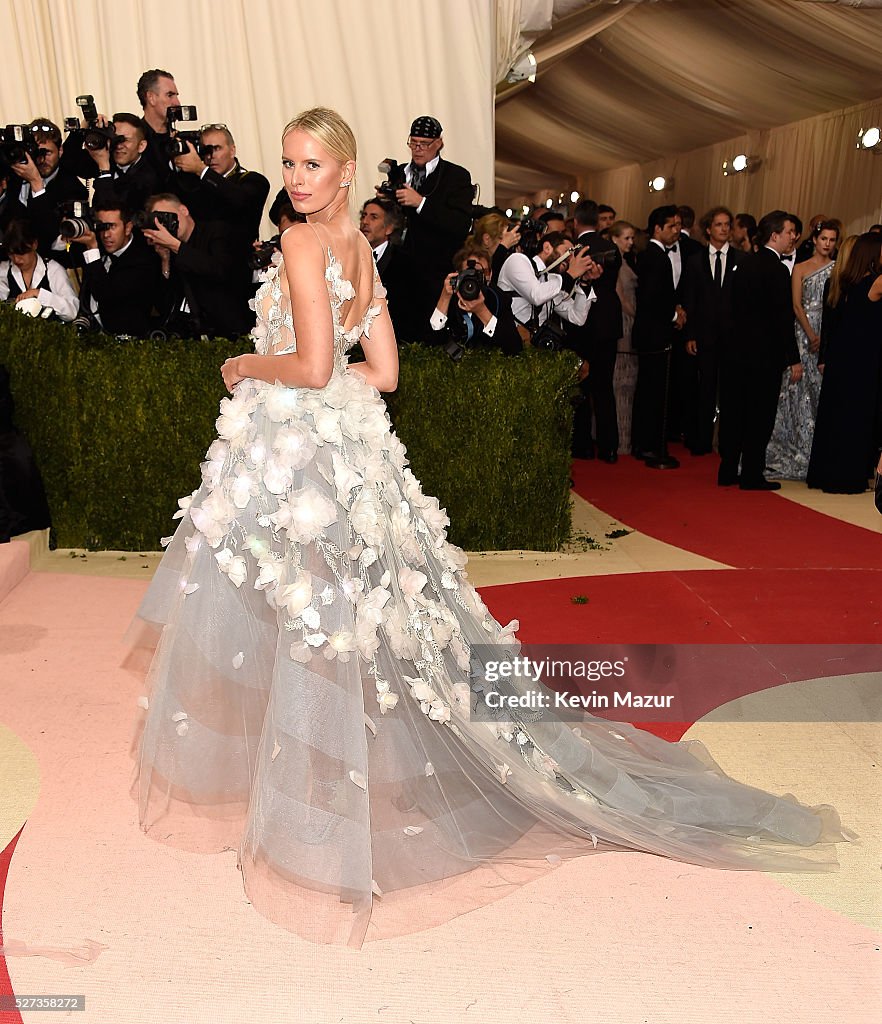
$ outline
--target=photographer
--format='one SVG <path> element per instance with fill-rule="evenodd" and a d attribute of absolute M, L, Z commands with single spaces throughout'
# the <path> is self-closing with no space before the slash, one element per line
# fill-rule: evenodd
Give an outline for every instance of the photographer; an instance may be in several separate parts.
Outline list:
<path fill-rule="evenodd" d="M 4 246 L 9 256 L 0 263 L 0 301 L 13 302 L 18 305 L 34 299 L 33 310 L 24 308 L 33 315 L 41 315 L 41 310 L 49 309 L 59 320 L 72 321 L 77 314 L 78 299 L 65 269 L 57 262 L 51 259 L 45 260 L 38 254 L 38 238 L 33 226 L 28 220 L 14 220 L 9 225 L 4 235 Z"/>
<path fill-rule="evenodd" d="M 237 158 L 235 142 L 229 128 L 222 124 L 203 125 L 200 131 L 200 151 L 188 144 L 187 152 L 174 158 L 174 165 L 178 172 L 171 187 L 188 207 L 197 222 L 222 221 L 228 225 L 237 237 L 241 253 L 246 258 L 253 243 L 259 236 L 264 207 L 270 188 L 269 181 L 262 174 L 242 168 Z"/>
<path fill-rule="evenodd" d="M 59 229 L 63 214 L 59 208 L 60 204 L 73 200 L 87 200 L 87 190 L 75 175 L 59 166 L 63 151 L 60 128 L 46 118 L 37 118 L 28 125 L 31 146 L 25 143 L 24 159 L 10 163 L 11 169 L 21 180 L 16 198 L 22 212 L 31 222 L 36 233 L 40 255 L 45 258 L 52 258 L 65 265 L 69 262 L 64 244 L 59 240 Z"/>
<path fill-rule="evenodd" d="M 162 193 L 148 199 L 146 223 L 142 230 L 147 242 L 159 255 L 161 266 L 160 288 L 157 303 L 164 317 L 164 329 L 186 336 L 212 336 L 236 337 L 249 331 L 255 319 L 248 305 L 251 271 L 237 256 L 234 239 L 227 227 L 220 222 L 197 223 L 185 205 L 174 194 Z"/>
<path fill-rule="evenodd" d="M 521 353 L 523 346 L 511 309 L 511 298 L 492 288 L 489 284 L 491 273 L 490 254 L 484 249 L 466 248 L 456 254 L 453 262 L 457 272 L 447 276 L 430 322 L 434 338 L 446 346 L 453 358 L 458 358 L 464 347 L 497 347 L 508 355 Z"/>
<path fill-rule="evenodd" d="M 122 112 L 113 115 L 114 137 L 110 145 L 104 148 L 86 150 L 94 162 L 97 172 L 94 179 L 94 203 L 111 201 L 115 199 L 131 211 L 140 210 L 150 195 L 154 194 L 159 186 L 159 181 L 155 170 L 147 157 L 146 124 L 134 114 Z"/>
<path fill-rule="evenodd" d="M 95 224 L 94 230 L 85 231 L 73 241 L 84 246 L 84 271 L 77 321 L 97 328 L 111 334 L 146 337 L 151 331 L 151 312 L 159 280 L 159 261 L 138 232 L 134 232 L 131 212 L 117 199 L 111 197 L 95 203 L 92 212 Z"/>
<path fill-rule="evenodd" d="M 404 221 L 402 209 L 394 202 L 380 196 L 365 201 L 360 214 L 360 230 L 371 246 L 381 281 L 387 292 L 387 304 L 392 322 L 398 336 L 405 325 L 401 321 L 401 309 L 407 302 L 410 277 L 408 261 L 396 239 L 400 234 Z"/>
<path fill-rule="evenodd" d="M 444 143 L 441 124 L 432 116 L 421 116 L 412 123 L 407 143 L 411 153 L 410 161 L 402 168 L 403 181 L 396 181 L 394 197 L 404 212 L 406 226 L 403 247 L 412 275 L 412 283 L 399 319 L 403 324 L 404 340 L 414 340 L 425 337 L 425 326 L 454 254 L 461 246 L 470 229 L 473 194 L 471 179 L 468 169 L 441 159 Z"/>
<path fill-rule="evenodd" d="M 549 273 L 546 268 L 552 262 L 572 249 L 573 241 L 561 232 L 553 232 L 546 236 L 541 236 L 541 226 L 532 221 L 522 222 L 519 250 L 508 257 L 499 275 L 498 288 L 512 295 L 512 309 L 515 319 L 522 327 L 521 336 L 526 341 L 531 331 L 546 323 L 550 315 L 555 314 L 570 323 L 579 326 L 585 323 L 591 305 L 596 297 L 592 287 L 587 294 L 577 283 L 585 276 L 592 278 L 598 277 L 602 271 L 593 261 L 585 248 L 575 253 L 561 265 L 560 271 Z"/>
<path fill-rule="evenodd" d="M 167 114 L 168 108 L 179 105 L 180 101 L 179 94 L 173 77 L 169 72 L 159 69 L 153 69 L 143 72 L 137 83 L 137 95 L 142 108 L 146 142 L 145 157 L 153 167 L 160 186 L 165 187 L 174 174 L 166 149 L 170 136 Z"/>
<path fill-rule="evenodd" d="M 18 206 L 17 201 L 10 195 L 9 186 L 11 173 L 8 166 L 0 159 L 0 244 L 3 239 L 3 234 L 13 218 Z"/>

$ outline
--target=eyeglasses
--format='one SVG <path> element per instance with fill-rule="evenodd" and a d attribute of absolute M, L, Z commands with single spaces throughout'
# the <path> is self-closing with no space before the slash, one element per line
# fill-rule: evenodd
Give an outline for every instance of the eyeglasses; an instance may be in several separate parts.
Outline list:
<path fill-rule="evenodd" d="M 410 138 L 407 142 L 408 147 L 413 150 L 418 151 L 429 149 L 432 145 L 438 141 L 437 139 L 427 140 L 417 140 Z"/>
<path fill-rule="evenodd" d="M 208 124 L 204 124 L 199 128 L 200 132 L 211 131 L 229 131 L 228 126 L 222 123 L 212 123 Z"/>

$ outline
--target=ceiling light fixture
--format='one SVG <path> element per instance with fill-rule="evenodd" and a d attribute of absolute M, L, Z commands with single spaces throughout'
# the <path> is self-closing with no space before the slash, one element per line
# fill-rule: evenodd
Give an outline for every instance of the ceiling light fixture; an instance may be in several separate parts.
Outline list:
<path fill-rule="evenodd" d="M 536 59 L 532 52 L 528 51 L 517 59 L 509 71 L 506 77 L 506 81 L 512 84 L 523 81 L 534 83 L 536 79 L 537 65 Z"/>
<path fill-rule="evenodd" d="M 878 151 L 882 148 L 882 130 L 877 126 L 859 130 L 857 138 L 856 148 L 865 150 Z"/>
<path fill-rule="evenodd" d="M 648 184 L 650 193 L 658 193 L 670 189 L 673 185 L 673 179 L 670 179 L 662 175 L 658 175 L 649 180 Z"/>

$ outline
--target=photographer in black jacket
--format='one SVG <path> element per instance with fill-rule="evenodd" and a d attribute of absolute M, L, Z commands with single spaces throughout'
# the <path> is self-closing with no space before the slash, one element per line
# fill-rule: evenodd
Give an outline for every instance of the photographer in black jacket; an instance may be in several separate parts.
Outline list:
<path fill-rule="evenodd" d="M 148 217 L 142 233 L 160 257 L 161 275 L 157 303 L 163 317 L 162 329 L 185 337 L 212 336 L 236 337 L 249 331 L 255 321 L 249 306 L 251 271 L 238 257 L 234 236 L 226 225 L 218 221 L 198 223 L 178 197 L 168 192 L 150 197 L 147 204 Z"/>
<path fill-rule="evenodd" d="M 139 232 L 134 231 L 131 212 L 117 199 L 112 197 L 96 202 L 91 209 L 96 227 L 73 240 L 84 247 L 83 260 L 85 264 L 77 322 L 112 334 L 146 337 L 151 331 L 151 312 L 159 284 L 159 259 L 150 249 Z"/>
<path fill-rule="evenodd" d="M 113 142 L 108 148 L 88 151 L 95 164 L 97 172 L 94 181 L 95 202 L 116 200 L 121 202 L 131 211 L 141 210 L 148 197 L 156 192 L 159 186 L 159 180 L 155 169 L 146 154 L 147 147 L 146 126 L 141 118 L 131 113 L 123 112 L 114 114 L 112 123 L 115 134 Z"/>
<path fill-rule="evenodd" d="M 490 286 L 491 262 L 489 251 L 472 247 L 461 249 L 452 262 L 457 271 L 447 276 L 430 321 L 433 341 L 444 345 L 453 359 L 459 359 L 464 348 L 499 348 L 507 355 L 519 354 L 524 347 L 511 310 L 511 296 L 500 292 Z"/>

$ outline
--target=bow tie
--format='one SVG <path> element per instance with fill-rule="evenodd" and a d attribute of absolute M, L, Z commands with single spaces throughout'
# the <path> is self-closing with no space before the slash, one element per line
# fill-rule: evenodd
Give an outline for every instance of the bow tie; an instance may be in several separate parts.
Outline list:
<path fill-rule="evenodd" d="M 676 243 L 670 247 L 665 247 L 665 252 L 666 254 L 670 254 L 672 252 L 677 252 L 677 245 Z"/>
<path fill-rule="evenodd" d="M 782 262 L 786 261 L 790 261 L 794 259 L 794 254 L 792 253 L 788 255 L 781 255 L 780 258 Z"/>

